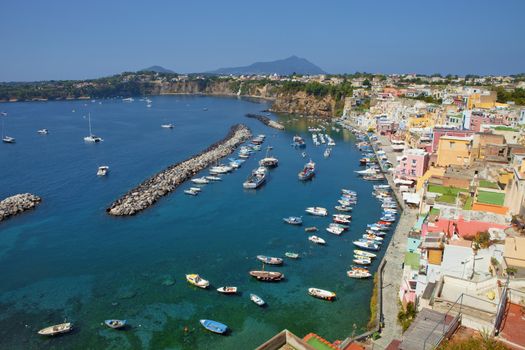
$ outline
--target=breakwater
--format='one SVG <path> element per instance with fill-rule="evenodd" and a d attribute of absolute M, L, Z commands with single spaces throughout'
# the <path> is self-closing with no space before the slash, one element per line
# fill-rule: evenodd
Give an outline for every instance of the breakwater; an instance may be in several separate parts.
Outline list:
<path fill-rule="evenodd" d="M 210 146 L 199 154 L 193 156 L 188 159 L 176 164 L 172 165 L 148 179 L 112 203 L 106 210 L 110 215 L 119 216 L 131 216 L 149 207 L 162 197 L 173 191 L 181 184 L 203 169 L 211 165 L 221 158 L 225 157 L 231 153 L 242 143 L 251 137 L 251 131 L 244 125 L 238 124 L 233 126 L 226 137 Z"/>
<path fill-rule="evenodd" d="M 25 211 L 33 208 L 41 202 L 41 198 L 35 195 L 28 193 L 19 194 L 8 197 L 1 201 L 0 202 L 0 221 L 7 219 L 11 216 L 16 215 Z"/>
<path fill-rule="evenodd" d="M 256 119 L 260 121 L 264 124 L 270 127 L 281 130 L 284 130 L 285 128 L 283 125 L 265 116 L 261 115 L 253 114 L 249 113 L 245 115 L 246 117 Z"/>

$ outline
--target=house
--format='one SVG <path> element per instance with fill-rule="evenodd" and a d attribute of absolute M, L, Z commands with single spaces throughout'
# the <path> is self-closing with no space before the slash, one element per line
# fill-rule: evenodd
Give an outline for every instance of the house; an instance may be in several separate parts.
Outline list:
<path fill-rule="evenodd" d="M 525 269 L 525 237 L 508 237 L 505 239 L 504 252 L 503 256 L 507 266 L 521 269 Z"/>
<path fill-rule="evenodd" d="M 400 178 L 412 180 L 416 180 L 420 177 L 424 175 L 428 168 L 429 162 L 429 154 L 423 150 L 419 149 L 405 149 L 402 156 L 397 157 L 398 163 L 394 170 L 395 177 Z"/>
<path fill-rule="evenodd" d="M 520 163 L 512 168 L 513 174 L 513 178 L 508 180 L 506 188 L 505 200 L 504 205 L 509 208 L 509 213 L 513 215 L 521 215 L 525 214 L 525 161 L 523 157 L 520 157 Z"/>
<path fill-rule="evenodd" d="M 437 154 L 437 166 L 444 166 L 454 165 L 461 166 L 467 166 L 471 165 L 473 158 L 472 152 L 473 138 L 472 136 L 460 137 L 462 136 L 449 136 L 445 135 L 440 137 L 439 140 Z"/>

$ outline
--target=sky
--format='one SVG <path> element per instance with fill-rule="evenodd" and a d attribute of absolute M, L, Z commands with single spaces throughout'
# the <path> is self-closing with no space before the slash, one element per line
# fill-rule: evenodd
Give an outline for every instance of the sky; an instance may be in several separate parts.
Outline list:
<path fill-rule="evenodd" d="M 229 0 L 172 1 L 98 0 L 91 1 L 63 0 L 21 0 L 13 1 L 3 0 L 0 9 L 0 81 L 23 81 L 95 78 L 159 65 L 181 73 L 210 71 L 221 67 L 243 66 L 259 61 L 269 61 L 295 55 L 308 59 L 330 73 L 371 72 L 375 73 L 510 74 L 525 72 L 525 0 L 442 0 L 438 1 L 406 0 L 322 0 L 267 0 L 263 1 Z"/>

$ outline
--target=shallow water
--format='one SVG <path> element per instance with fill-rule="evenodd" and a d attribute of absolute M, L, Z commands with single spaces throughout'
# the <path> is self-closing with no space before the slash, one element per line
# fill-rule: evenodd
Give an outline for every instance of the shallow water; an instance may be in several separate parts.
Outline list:
<path fill-rule="evenodd" d="M 55 348 L 82 349 L 196 349 L 247 349 L 255 347 L 286 327 L 300 337 L 313 331 L 332 341 L 362 331 L 368 319 L 372 280 L 360 281 L 348 279 L 345 272 L 352 263 L 352 241 L 362 234 L 365 226 L 380 217 L 380 205 L 371 195 L 372 184 L 358 179 L 352 171 L 358 169 L 359 154 L 349 133 L 329 131 L 337 144 L 328 160 L 323 157 L 324 146 L 315 147 L 307 130 L 308 121 L 284 116 L 273 116 L 286 123 L 286 132 L 270 129 L 258 121 L 244 117 L 244 113 L 257 113 L 269 107 L 266 102 L 199 96 L 152 96 L 153 106 L 149 109 L 144 102 L 125 103 L 119 100 L 43 102 L 2 104 L 0 110 L 10 113 L 5 120 L 8 134 L 18 139 L 15 145 L 0 144 L 0 198 L 20 192 L 31 192 L 43 197 L 38 209 L 0 223 L 0 348 L 19 349 Z M 259 152 L 221 182 L 207 185 L 198 197 L 183 195 L 187 184 L 135 217 L 117 218 L 108 216 L 104 209 L 116 198 L 164 167 L 185 159 L 225 136 L 231 125 L 241 122 L 247 124 L 254 134 L 264 133 L 268 136 L 263 146 L 273 145 L 272 154 L 279 158 L 279 167 L 271 171 L 268 182 L 257 191 L 243 190 L 242 183 L 265 152 Z M 306 206 L 324 206 L 332 213 L 342 187 L 358 191 L 359 202 L 354 211 L 350 231 L 338 237 L 324 231 L 330 219 L 308 216 L 303 212 Z M 254 257 L 259 254 L 282 256 L 287 250 L 301 253 L 299 260 L 286 259 L 284 266 L 271 268 L 285 273 L 285 281 L 276 284 L 256 282 L 248 274 L 249 270 L 262 267 Z M 75 332 L 50 340 L 35 335 L 39 328 L 65 320 L 75 323 Z M 232 329 L 228 337 L 208 333 L 197 323 L 200 318 L 213 319 L 227 324 Z M 313 181 L 304 183 L 297 180 L 297 174 L 310 156 L 316 163 L 318 171 Z M 307 296 L 307 288 L 312 286 L 335 291 L 338 297 L 332 304 Z M 201 290 L 186 284 L 185 273 L 199 273 L 212 283 L 210 290 Z M 100 325 L 107 318 L 126 318 L 130 324 L 128 331 L 113 331 Z M 303 228 L 313 225 L 321 229 L 318 235 L 328 240 L 325 247 L 309 242 Z M 87 112 L 91 114 L 94 133 L 104 138 L 101 144 L 85 144 L 82 138 L 88 134 Z M 292 136 L 298 132 L 306 138 L 308 158 L 290 146 Z M 237 285 L 242 293 L 237 296 L 220 295 L 214 289 L 223 285 Z M 304 227 L 283 224 L 282 217 L 303 214 Z M 268 308 L 259 308 L 248 299 L 253 291 L 268 302 Z M 110 174 L 103 179 L 95 176 L 98 165 L 110 165 Z M 44 127 L 50 130 L 49 135 L 37 135 L 36 130 Z M 175 123 L 174 130 L 161 129 L 160 124 Z"/>

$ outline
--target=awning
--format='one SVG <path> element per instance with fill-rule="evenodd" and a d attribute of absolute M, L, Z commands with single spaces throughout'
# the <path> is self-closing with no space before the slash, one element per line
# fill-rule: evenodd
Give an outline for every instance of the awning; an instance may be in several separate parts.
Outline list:
<path fill-rule="evenodd" d="M 402 192 L 403 200 L 404 201 L 409 204 L 414 204 L 419 205 L 420 203 L 421 198 L 419 194 L 417 193 L 410 193 L 404 192 L 403 194 Z"/>
<path fill-rule="evenodd" d="M 393 180 L 394 184 L 399 185 L 412 185 L 414 181 L 412 180 L 405 180 L 397 178 Z"/>

